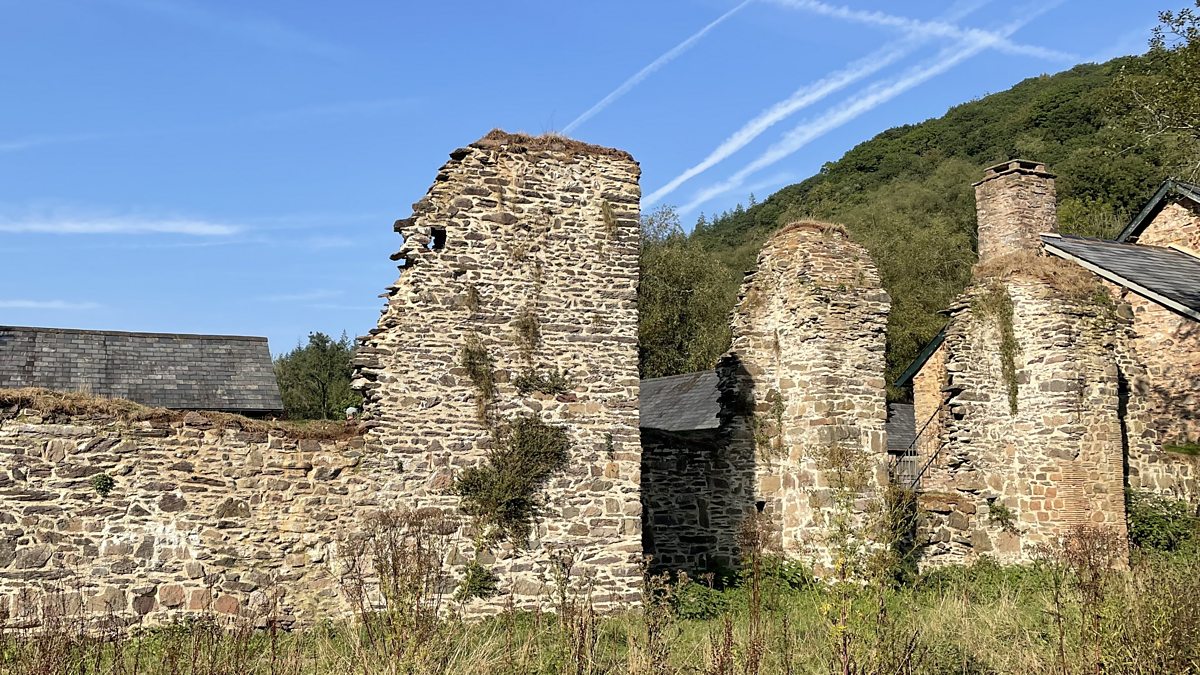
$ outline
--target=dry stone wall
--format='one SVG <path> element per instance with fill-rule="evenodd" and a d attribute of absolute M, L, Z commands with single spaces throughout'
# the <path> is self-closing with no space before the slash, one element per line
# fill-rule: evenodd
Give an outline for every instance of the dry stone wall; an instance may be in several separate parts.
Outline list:
<path fill-rule="evenodd" d="M 394 258 L 402 262 L 400 279 L 386 290 L 387 305 L 377 327 L 360 344 L 356 385 L 364 392 L 368 442 L 382 450 L 366 460 L 379 479 L 377 503 L 461 516 L 462 499 L 454 493 L 456 478 L 469 468 L 484 465 L 496 443 L 495 432 L 525 415 L 566 428 L 571 447 L 568 468 L 553 475 L 540 497 L 545 501 L 528 548 L 505 541 L 488 547 L 470 544 L 476 532 L 465 518 L 455 561 L 477 561 L 498 574 L 502 598 L 475 602 L 478 612 L 512 599 L 519 608 L 543 603 L 554 580 L 553 557 L 566 554 L 574 559 L 574 576 L 590 585 L 597 607 L 606 609 L 635 601 L 640 578 L 641 530 L 636 301 L 639 237 L 639 166 L 627 153 L 553 137 L 534 138 L 497 132 L 452 153 L 427 195 L 413 206 L 413 216 L 395 224 L 405 243 Z M 542 382 L 541 391 L 522 386 Z M 468 351 L 475 365 L 464 366 Z"/>
<path fill-rule="evenodd" d="M 829 542 L 830 526 L 841 508 L 861 514 L 886 479 L 884 346 L 889 300 L 866 250 L 851 241 L 841 226 L 810 222 L 787 225 L 766 242 L 758 258 L 756 271 L 748 276 L 734 312 L 732 349 L 718 367 L 722 389 L 724 425 L 732 445 L 753 448 L 757 499 L 742 506 L 744 512 L 762 511 L 774 523 L 784 553 L 813 559 L 818 574 L 826 573 L 833 557 Z M 850 496 L 849 503 L 839 503 L 839 495 Z"/>
<path fill-rule="evenodd" d="M 219 426 L 199 412 L 172 422 L 125 422 L 109 417 L 47 418 L 31 409 L 0 414 L 0 596 L 0 614 L 8 625 L 36 625 L 49 612 L 112 617 L 120 621 L 164 622 L 199 613 L 277 621 L 284 625 L 344 614 L 338 563 L 338 546 L 344 533 L 355 531 L 356 506 L 370 490 L 369 480 L 356 473 L 366 449 L 362 438 L 352 436 L 344 440 L 298 440 L 284 434 Z M 111 491 L 98 490 L 93 479 L 101 474 L 112 478 Z"/>

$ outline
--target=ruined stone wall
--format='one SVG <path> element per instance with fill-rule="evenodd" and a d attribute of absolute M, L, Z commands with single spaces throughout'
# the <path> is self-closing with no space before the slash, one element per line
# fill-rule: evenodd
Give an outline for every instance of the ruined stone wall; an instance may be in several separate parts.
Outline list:
<path fill-rule="evenodd" d="M 734 313 L 732 350 L 718 367 L 723 389 L 723 414 L 731 442 L 754 447 L 758 496 L 754 505 L 746 504 L 744 509 L 758 508 L 774 521 L 785 553 L 813 558 L 820 574 L 830 562 L 828 527 L 840 505 L 835 502 L 836 486 L 849 472 L 860 484 L 852 490 L 860 497 L 873 494 L 886 478 L 884 347 L 889 301 L 867 252 L 836 225 L 809 222 L 787 225 L 764 244 L 754 273 L 747 278 Z M 865 507 L 861 499 L 848 506 L 855 513 Z"/>
<path fill-rule="evenodd" d="M 953 307 L 945 344 L 950 401 L 942 457 L 923 478 L 921 503 L 928 513 L 924 565 L 968 561 L 983 553 L 1010 562 L 1029 560 L 1038 544 L 1051 543 L 1079 524 L 1107 525 L 1125 533 L 1120 383 L 1115 352 L 1121 331 L 1111 314 L 1111 307 L 1072 290 L 1059 290 L 1054 283 L 1016 273 L 1007 279 L 985 281 L 969 288 Z M 1012 355 L 1013 370 L 1006 376 L 1005 353 Z M 1005 510 L 1014 518 L 1005 522 Z"/>
<path fill-rule="evenodd" d="M 722 431 L 668 434 L 647 430 L 642 435 L 643 464 L 641 485 L 644 511 L 643 547 L 646 554 L 652 556 L 652 568 L 659 571 L 684 571 L 690 573 L 736 568 L 740 561 L 739 537 L 746 514 L 754 512 L 753 504 L 756 498 L 755 462 L 753 448 L 745 444 L 730 444 Z"/>
<path fill-rule="evenodd" d="M 60 598 L 50 609 L 154 624 L 201 612 L 277 620 L 285 624 L 339 616 L 348 611 L 339 589 L 338 546 L 342 536 L 356 529 L 356 508 L 370 484 L 356 473 L 366 446 L 360 437 L 337 440 L 299 440 L 278 433 L 218 427 L 202 414 L 192 413 L 175 422 L 124 422 L 108 417 L 78 417 L 52 421 L 28 409 L 0 415 L 0 593 L 0 615 L 11 625 L 32 625 L 42 619 L 48 597 Z M 91 481 L 101 473 L 114 479 L 110 493 L 102 495 Z"/>
<path fill-rule="evenodd" d="M 1179 202 L 1173 202 L 1166 205 L 1145 228 L 1137 239 L 1137 243 L 1164 247 L 1174 245 L 1200 252 L 1200 216 L 1195 206 Z"/>
<path fill-rule="evenodd" d="M 499 575 L 502 598 L 490 601 L 498 607 L 511 595 L 518 608 L 542 604 L 553 578 L 552 556 L 567 552 L 575 558 L 575 578 L 590 580 L 598 609 L 613 608 L 637 598 L 641 546 L 636 297 L 639 237 L 639 167 L 628 154 L 553 137 L 534 138 L 495 132 L 452 154 L 425 197 L 413 206 L 413 216 L 395 224 L 405 243 L 395 258 L 403 262 L 401 277 L 386 291 L 387 306 L 376 328 L 360 342 L 356 385 L 365 393 L 364 418 L 372 427 L 367 440 L 382 451 L 368 460 L 379 477 L 378 502 L 460 516 L 461 499 L 454 494 L 454 479 L 465 469 L 485 464 L 497 430 L 526 414 L 566 428 L 571 444 L 569 468 L 551 478 L 529 548 L 505 542 L 489 547 L 462 546 L 455 559 L 476 560 Z M 486 399 L 463 360 L 468 347 L 488 361 L 496 392 Z M 564 383 L 558 392 L 520 391 L 518 379 L 561 377 Z M 471 541 L 471 523 L 465 522 L 461 539 Z M 482 612 L 489 604 L 480 599 L 474 608 Z"/>

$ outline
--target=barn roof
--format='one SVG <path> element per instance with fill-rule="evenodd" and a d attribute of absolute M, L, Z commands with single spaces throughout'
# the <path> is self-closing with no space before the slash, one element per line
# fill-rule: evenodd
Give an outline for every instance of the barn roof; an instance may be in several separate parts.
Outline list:
<path fill-rule="evenodd" d="M 1043 245 L 1050 253 L 1074 262 L 1113 283 L 1118 284 L 1195 320 L 1200 320 L 1200 259 L 1177 249 L 1068 236 L 1042 235 Z"/>
<path fill-rule="evenodd" d="M 715 371 L 710 370 L 687 374 L 647 379 L 640 381 L 640 428 L 677 432 L 715 429 L 719 427 L 718 414 L 720 410 L 719 402 L 718 379 Z"/>
<path fill-rule="evenodd" d="M 54 328 L 0 326 L 0 388 L 36 387 L 60 391 L 82 392 L 105 397 L 127 399 L 146 405 L 176 409 L 210 410 L 256 414 L 281 412 L 283 407 L 266 338 L 258 337 L 100 331 Z"/>

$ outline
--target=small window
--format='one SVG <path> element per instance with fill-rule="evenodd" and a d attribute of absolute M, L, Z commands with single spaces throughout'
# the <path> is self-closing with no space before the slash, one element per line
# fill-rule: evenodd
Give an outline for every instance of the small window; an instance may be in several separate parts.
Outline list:
<path fill-rule="evenodd" d="M 445 248 L 447 237 L 447 232 L 445 228 L 431 228 L 431 235 L 430 250 L 440 250 Z"/>
<path fill-rule="evenodd" d="M 755 504 L 756 511 L 761 514 L 765 511 L 766 501 L 756 501 Z"/>

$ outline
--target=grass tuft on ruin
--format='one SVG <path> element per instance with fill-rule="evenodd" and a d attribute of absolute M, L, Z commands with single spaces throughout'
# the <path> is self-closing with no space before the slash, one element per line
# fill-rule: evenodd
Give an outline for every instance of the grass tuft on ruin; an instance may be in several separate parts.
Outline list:
<path fill-rule="evenodd" d="M 60 392 L 39 388 L 18 388 L 14 389 L 0 389 L 0 420 L 9 415 L 34 413 L 51 423 L 67 423 L 80 420 L 127 424 L 146 424 L 156 427 L 161 427 L 202 422 L 207 428 L 268 434 L 302 440 L 339 440 L 357 437 L 360 432 L 358 425 L 337 421 L 314 420 L 294 421 L 261 420 L 230 413 L 211 411 L 184 411 L 148 406 L 126 400 L 75 392 Z"/>

